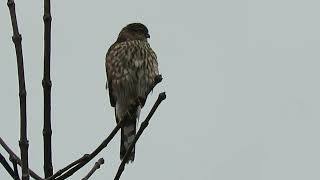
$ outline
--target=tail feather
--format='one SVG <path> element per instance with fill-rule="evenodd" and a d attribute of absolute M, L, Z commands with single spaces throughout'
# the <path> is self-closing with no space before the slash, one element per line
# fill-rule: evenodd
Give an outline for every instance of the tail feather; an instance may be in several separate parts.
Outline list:
<path fill-rule="evenodd" d="M 128 106 L 126 103 L 125 105 L 120 103 L 122 101 L 117 101 L 120 102 L 116 104 L 115 110 L 116 120 L 118 124 L 119 121 L 124 121 L 121 129 L 121 133 L 120 154 L 121 161 L 132 143 L 136 134 L 136 129 L 137 121 L 140 115 L 141 107 L 140 105 L 134 106 Z M 134 147 L 129 156 L 127 163 L 130 161 L 133 162 L 135 157 L 135 147 Z"/>
<path fill-rule="evenodd" d="M 121 129 L 121 135 L 120 152 L 120 159 L 122 160 L 127 151 L 129 147 L 133 141 L 136 134 L 136 116 L 131 116 L 133 117 L 129 117 L 126 119 L 122 119 L 126 122 L 124 122 L 124 126 Z M 133 162 L 135 157 L 135 147 L 134 147 L 128 159 L 128 164 L 129 160 L 132 162 Z"/>

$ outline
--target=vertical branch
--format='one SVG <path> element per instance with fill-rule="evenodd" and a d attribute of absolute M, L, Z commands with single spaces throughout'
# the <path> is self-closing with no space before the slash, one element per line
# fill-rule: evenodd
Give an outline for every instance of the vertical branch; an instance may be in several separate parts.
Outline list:
<path fill-rule="evenodd" d="M 51 123 L 51 87 L 52 85 L 50 77 L 50 68 L 51 34 L 51 23 L 52 19 L 50 9 L 50 0 L 44 0 L 44 14 L 43 18 L 44 24 L 44 71 L 42 83 L 44 95 L 44 125 L 43 129 L 44 151 L 44 168 L 45 176 L 46 178 L 52 176 L 53 172 L 52 161 L 52 157 L 51 138 L 52 134 Z"/>
<path fill-rule="evenodd" d="M 29 143 L 27 139 L 27 126 L 26 105 L 26 93 L 25 84 L 24 69 L 23 60 L 22 47 L 21 43 L 22 39 L 21 35 L 19 33 L 16 16 L 15 8 L 15 4 L 13 0 L 8 0 L 7 4 L 10 12 L 11 19 L 13 31 L 13 34 L 12 39 L 15 46 L 17 61 L 18 74 L 19 86 L 20 111 L 20 137 L 19 144 L 21 153 L 22 167 L 22 180 L 29 180 L 28 155 L 28 149 Z"/>

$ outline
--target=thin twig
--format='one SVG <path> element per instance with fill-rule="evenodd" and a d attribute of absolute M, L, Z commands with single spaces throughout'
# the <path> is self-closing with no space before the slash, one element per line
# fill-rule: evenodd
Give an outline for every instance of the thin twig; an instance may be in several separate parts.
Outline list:
<path fill-rule="evenodd" d="M 61 169 L 58 171 L 53 175 L 48 178 L 46 178 L 46 180 L 50 180 L 54 179 L 62 174 L 71 168 L 83 161 L 90 155 L 86 154 L 85 155 L 73 162 L 66 166 L 65 168 Z"/>
<path fill-rule="evenodd" d="M 153 106 L 151 110 L 145 120 L 145 121 L 142 122 L 140 127 L 133 141 L 130 145 L 119 167 L 116 175 L 114 179 L 115 180 L 119 180 L 122 173 L 124 171 L 126 162 L 127 162 L 130 155 L 136 143 L 141 135 L 148 125 L 151 118 L 154 113 L 160 104 L 165 98 L 166 100 L 166 96 L 165 92 L 161 92 L 163 93 L 160 93 L 157 100 Z"/>
<path fill-rule="evenodd" d="M 163 79 L 161 74 L 160 74 L 156 76 L 155 76 L 154 80 L 154 84 L 153 85 L 150 89 L 151 92 L 155 87 L 155 86 L 161 82 L 162 80 Z M 149 91 L 148 94 L 150 93 Z"/>
<path fill-rule="evenodd" d="M 84 178 L 81 179 L 84 180 L 88 180 L 93 173 L 98 169 L 99 169 L 102 164 L 104 164 L 104 159 L 102 158 L 100 158 L 95 164 L 91 170 L 89 172 Z"/>
<path fill-rule="evenodd" d="M 121 122 L 119 122 L 113 130 L 105 140 L 90 154 L 87 154 L 85 155 L 81 158 L 77 160 L 70 164 L 78 164 L 73 167 L 74 166 L 69 166 L 69 168 L 64 168 L 63 171 L 59 171 L 55 174 L 52 176 L 48 178 L 45 179 L 48 180 L 52 180 L 54 179 L 59 180 L 63 180 L 69 177 L 85 165 L 91 160 L 106 147 L 107 147 L 108 144 L 113 138 L 121 127 L 123 123 Z M 57 173 L 59 172 L 59 174 Z"/>
<path fill-rule="evenodd" d="M 0 162 L 4 167 L 9 174 L 13 179 L 15 179 L 15 175 L 14 171 L 10 166 L 6 160 L 0 152 Z"/>
<path fill-rule="evenodd" d="M 14 157 L 10 155 L 9 159 L 12 163 L 14 168 L 14 179 L 16 180 L 20 180 L 17 166 L 17 161 Z"/>
<path fill-rule="evenodd" d="M 22 162 L 20 158 L 15 154 L 3 140 L 0 136 L 0 144 L 11 157 L 11 158 L 15 159 L 19 166 L 22 166 Z M 29 168 L 30 176 L 36 180 L 43 180 L 43 178 L 42 178 L 33 171 L 30 169 Z"/>
<path fill-rule="evenodd" d="M 51 91 L 52 83 L 50 77 L 50 64 L 51 42 L 51 23 L 52 19 L 50 9 L 50 0 L 44 0 L 44 14 L 43 18 L 44 24 L 44 70 L 42 83 L 44 96 L 44 123 L 43 130 L 44 152 L 44 170 L 45 178 L 49 177 L 53 175 L 52 158 L 52 154 L 51 139 L 52 135 L 51 122 Z"/>
<path fill-rule="evenodd" d="M 73 174 L 85 165 L 91 160 L 100 152 L 104 149 L 113 138 L 121 127 L 122 127 L 123 122 L 119 122 L 117 125 L 106 139 L 99 145 L 97 149 L 96 149 L 85 159 L 77 165 L 71 169 L 69 170 L 64 174 L 57 178 L 55 179 L 58 180 L 63 180 L 67 178 Z"/>
<path fill-rule="evenodd" d="M 28 149 L 29 143 L 27 139 L 27 126 L 26 105 L 26 92 L 25 83 L 24 70 L 23 61 L 22 46 L 21 44 L 22 38 L 19 32 L 17 23 L 14 0 L 8 0 L 7 4 L 10 12 L 11 19 L 13 31 L 13 34 L 12 39 L 14 43 L 16 52 L 17 62 L 18 71 L 19 87 L 20 109 L 20 137 L 19 144 L 21 152 L 22 168 L 22 180 L 29 180 L 28 155 Z"/>

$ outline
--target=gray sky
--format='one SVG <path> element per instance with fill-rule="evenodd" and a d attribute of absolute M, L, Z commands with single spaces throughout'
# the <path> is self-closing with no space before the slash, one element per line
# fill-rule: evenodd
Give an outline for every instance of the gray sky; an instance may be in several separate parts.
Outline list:
<path fill-rule="evenodd" d="M 164 80 L 149 98 L 141 116 L 143 119 L 160 92 L 166 90 L 168 98 L 163 102 L 137 145 L 135 162 L 127 166 L 122 176 L 123 180 L 135 179 L 228 180 L 284 180 L 319 179 L 320 159 L 319 130 L 320 86 L 318 82 L 319 72 L 320 45 L 319 2 L 310 0 L 300 1 L 296 0 L 242 1 L 235 0 L 225 1 L 176 1 L 162 0 L 152 1 L 52 1 L 52 95 L 53 153 L 55 171 L 83 155 L 92 151 L 109 133 L 115 125 L 113 110 L 110 105 L 107 92 L 104 88 L 106 80 L 104 62 L 106 50 L 115 40 L 118 33 L 122 27 L 131 22 L 142 22 L 148 26 L 151 36 L 150 42 L 157 55 Z M 43 14 L 42 1 L 17 1 L 16 6 L 19 26 L 22 37 L 27 92 L 28 128 L 30 167 L 42 176 L 43 162 L 42 137 L 43 95 L 41 83 L 43 68 Z M 1 119 L 0 135 L 19 155 L 19 110 L 17 72 L 14 48 L 11 38 L 12 33 L 8 9 L 4 1 L 0 6 L 0 59 L 0 79 Z M 103 157 L 106 162 L 91 178 L 96 180 L 113 179 L 119 164 L 119 135 L 110 144 L 96 159 Z M 93 165 L 93 161 L 70 179 L 79 179 L 85 175 Z M 0 179 L 11 179 L 1 166 L 0 171 Z M 0 152 L 7 155 L 1 147 Z"/>

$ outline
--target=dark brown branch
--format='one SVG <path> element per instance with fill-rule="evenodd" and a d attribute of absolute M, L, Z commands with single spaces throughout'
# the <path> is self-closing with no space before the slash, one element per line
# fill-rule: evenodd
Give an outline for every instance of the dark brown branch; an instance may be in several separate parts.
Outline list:
<path fill-rule="evenodd" d="M 162 75 L 158 74 L 160 75 L 158 75 L 155 77 L 153 87 L 152 86 L 151 91 L 153 90 L 155 86 L 161 82 L 163 78 L 162 79 Z"/>
<path fill-rule="evenodd" d="M 99 169 L 102 164 L 104 164 L 104 159 L 102 158 L 100 158 L 95 164 L 91 170 L 89 172 L 82 180 L 88 180 L 93 173 L 98 169 Z"/>
<path fill-rule="evenodd" d="M 18 164 L 16 159 L 12 158 L 14 157 L 10 155 L 9 161 L 10 160 L 12 162 L 14 169 L 14 179 L 16 180 L 20 180 L 18 171 L 17 164 Z"/>
<path fill-rule="evenodd" d="M 48 178 L 45 180 L 52 180 L 54 179 L 59 180 L 63 180 L 69 177 L 85 165 L 91 160 L 106 147 L 107 147 L 108 144 L 113 138 L 121 127 L 123 123 L 121 122 L 119 122 L 113 130 L 105 140 L 90 154 L 87 154 L 85 155 L 81 158 L 68 165 L 69 168 L 67 168 L 67 167 Z M 76 164 L 75 166 L 73 165 Z"/>
<path fill-rule="evenodd" d="M 22 46 L 21 44 L 22 38 L 19 32 L 17 22 L 15 8 L 15 4 L 13 0 L 8 0 L 7 4 L 10 12 L 11 19 L 13 31 L 13 34 L 12 39 L 14 43 L 16 52 L 17 62 L 18 71 L 19 87 L 20 109 L 20 137 L 19 144 L 21 152 L 22 168 L 22 180 L 29 180 L 28 155 L 28 149 L 29 143 L 27 139 L 27 126 L 26 105 L 26 92 L 25 85 L 24 68 L 23 61 Z"/>
<path fill-rule="evenodd" d="M 65 168 L 61 169 L 55 173 L 55 174 L 48 178 L 46 178 L 46 180 L 50 180 L 54 179 L 62 174 L 71 168 L 83 161 L 90 155 L 86 154 L 85 155 L 73 162 L 66 166 Z"/>
<path fill-rule="evenodd" d="M 44 151 L 44 168 L 45 178 L 52 176 L 53 172 L 52 161 L 52 154 L 51 139 L 52 135 L 51 122 L 51 89 L 52 83 L 50 77 L 50 64 L 51 42 L 51 23 L 52 19 L 50 9 L 50 0 L 44 0 L 44 14 L 43 18 L 44 24 L 44 70 L 42 83 L 44 96 L 44 124 L 43 129 Z"/>
<path fill-rule="evenodd" d="M 55 179 L 58 180 L 62 180 L 67 178 L 73 174 L 85 165 L 91 160 L 100 152 L 104 149 L 113 138 L 121 127 L 123 123 L 121 122 L 120 121 L 117 125 L 106 139 L 100 144 L 98 148 L 94 150 L 91 154 L 88 155 L 86 159 L 85 159 L 77 165 L 71 169 L 69 170 L 64 174 L 57 178 Z"/>
<path fill-rule="evenodd" d="M 10 156 L 11 158 L 15 159 L 15 160 L 18 164 L 18 165 L 22 166 L 22 162 L 20 158 L 12 151 L 2 139 L 0 136 L 0 144 Z M 30 169 L 29 168 L 30 176 L 33 178 L 37 180 L 43 180 L 42 178 L 33 171 Z"/>
<path fill-rule="evenodd" d="M 15 179 L 15 172 L 14 171 L 8 163 L 1 153 L 0 154 L 0 162 L 12 178 Z"/>
<path fill-rule="evenodd" d="M 163 93 L 160 93 L 157 100 L 153 106 L 151 110 L 145 120 L 145 121 L 142 122 L 140 127 L 133 141 L 130 145 L 119 167 L 116 175 L 114 179 L 115 180 L 119 180 L 122 173 L 124 171 L 126 162 L 127 162 L 130 155 L 136 143 L 141 135 L 148 125 L 151 118 L 158 107 L 163 100 L 166 99 L 166 95 L 165 92 L 161 92 Z"/>

